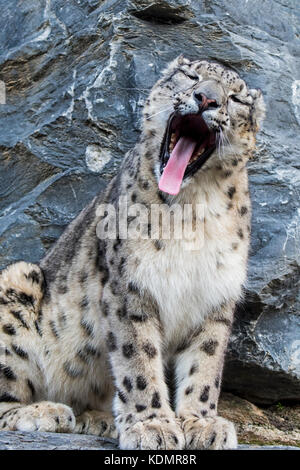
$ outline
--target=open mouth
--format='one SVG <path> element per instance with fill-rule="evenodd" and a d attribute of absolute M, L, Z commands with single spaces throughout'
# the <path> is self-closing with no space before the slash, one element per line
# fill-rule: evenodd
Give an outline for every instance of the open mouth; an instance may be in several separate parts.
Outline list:
<path fill-rule="evenodd" d="M 183 180 L 187 177 L 192 175 L 201 168 L 208 159 L 216 147 L 216 133 L 208 128 L 200 113 L 196 114 L 188 114 L 183 116 L 173 113 L 169 118 L 164 138 L 162 143 L 160 157 L 160 167 L 161 175 L 158 188 L 162 191 L 172 195 L 178 194 Z"/>

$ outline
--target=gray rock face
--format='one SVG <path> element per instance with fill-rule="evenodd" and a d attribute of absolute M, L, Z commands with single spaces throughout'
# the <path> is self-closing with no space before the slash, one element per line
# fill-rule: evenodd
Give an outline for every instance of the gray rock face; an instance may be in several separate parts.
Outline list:
<path fill-rule="evenodd" d="M 205 58 L 217 60 L 236 69 L 254 87 L 260 87 L 264 93 L 268 109 L 265 125 L 259 137 L 257 156 L 249 164 L 253 210 L 253 233 L 246 301 L 239 308 L 229 351 L 224 383 L 227 389 L 260 403 L 300 399 L 300 332 L 299 259 L 300 255 L 299 224 L 300 155 L 299 142 L 300 108 L 300 14 L 298 0 L 280 0 L 241 2 L 237 0 L 141 0 L 25 0 L 0 0 L 0 78 L 6 86 L 6 104 L 0 104 L 0 267 L 20 259 L 38 261 L 58 237 L 66 225 L 108 181 L 115 173 L 125 153 L 138 139 L 141 108 L 149 90 L 166 64 L 180 53 L 192 58 Z"/>

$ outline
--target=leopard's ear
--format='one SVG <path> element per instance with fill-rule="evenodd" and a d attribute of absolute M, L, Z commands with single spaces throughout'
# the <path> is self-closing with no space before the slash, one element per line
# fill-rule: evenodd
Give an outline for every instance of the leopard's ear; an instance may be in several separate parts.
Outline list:
<path fill-rule="evenodd" d="M 190 64 L 190 60 L 186 58 L 185 58 L 183 54 L 181 54 L 174 60 L 178 60 L 177 61 L 178 66 L 182 65 L 186 65 Z"/>
<path fill-rule="evenodd" d="M 266 112 L 266 108 L 263 96 L 262 91 L 261 89 L 250 89 L 249 92 L 253 99 L 253 112 L 252 117 L 258 129 L 260 128 L 262 124 L 265 117 Z"/>
<path fill-rule="evenodd" d="M 166 68 L 162 71 L 163 76 L 169 75 L 170 74 L 179 67 L 183 66 L 184 65 L 190 64 L 190 61 L 181 54 L 168 64 Z"/>

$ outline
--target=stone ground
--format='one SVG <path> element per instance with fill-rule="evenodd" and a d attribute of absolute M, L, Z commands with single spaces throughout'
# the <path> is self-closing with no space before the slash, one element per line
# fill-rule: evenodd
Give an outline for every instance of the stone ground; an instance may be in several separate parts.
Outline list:
<path fill-rule="evenodd" d="M 0 450 L 109 450 L 113 451 L 118 449 L 116 441 L 104 439 L 98 437 L 74 434 L 38 433 L 26 432 L 28 433 L 18 432 L 0 432 Z M 258 446 L 240 445 L 238 449 L 245 450 L 300 450 L 300 448 L 291 446 Z"/>

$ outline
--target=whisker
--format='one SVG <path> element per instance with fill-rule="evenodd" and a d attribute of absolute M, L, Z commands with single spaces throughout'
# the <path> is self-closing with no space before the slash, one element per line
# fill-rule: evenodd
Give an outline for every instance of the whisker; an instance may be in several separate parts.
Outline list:
<path fill-rule="evenodd" d="M 195 87 L 197 85 L 195 84 L 192 85 L 187 88 L 179 90 L 178 93 L 184 92 L 189 90 L 190 89 Z"/>
<path fill-rule="evenodd" d="M 150 94 L 149 93 L 149 90 L 147 89 L 136 88 L 132 87 L 134 88 L 124 87 L 117 87 L 119 88 L 114 88 L 112 89 L 118 90 L 135 91 L 137 91 L 146 95 Z"/>
<path fill-rule="evenodd" d="M 218 155 L 220 160 L 222 160 L 223 154 L 224 141 L 224 137 L 223 132 L 221 127 L 219 127 L 219 131 L 218 146 Z"/>
<path fill-rule="evenodd" d="M 218 141 L 218 156 L 221 161 L 221 143 L 222 137 L 221 132 L 222 132 L 220 128 L 220 131 Z"/>
<path fill-rule="evenodd" d="M 166 108 L 161 110 L 161 111 L 158 112 L 151 115 L 146 118 L 148 120 L 153 117 L 157 115 L 162 113 L 171 109 L 173 109 L 173 106 L 170 106 Z"/>
<path fill-rule="evenodd" d="M 168 107 L 164 109 L 163 109 L 160 111 L 147 117 L 146 119 L 148 120 L 153 117 L 159 114 L 169 110 L 172 109 L 174 109 L 174 106 L 172 105 Z M 189 88 L 182 89 L 177 92 L 177 94 L 183 92 L 185 92 L 194 87 L 196 85 L 192 85 L 192 86 L 187 87 Z"/>
<path fill-rule="evenodd" d="M 225 144 L 227 144 L 231 150 L 232 154 L 237 157 L 236 152 L 233 147 L 227 136 L 222 132 L 222 133 L 224 140 Z"/>

